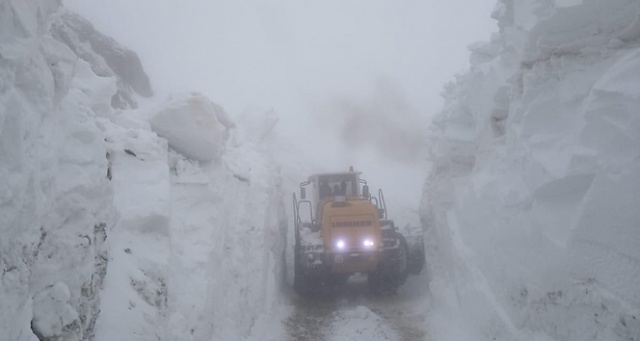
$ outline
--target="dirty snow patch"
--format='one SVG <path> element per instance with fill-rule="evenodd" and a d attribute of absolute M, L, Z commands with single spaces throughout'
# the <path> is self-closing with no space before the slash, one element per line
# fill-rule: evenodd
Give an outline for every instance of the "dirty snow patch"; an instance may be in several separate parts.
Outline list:
<path fill-rule="evenodd" d="M 366 307 L 362 306 L 358 306 L 354 308 L 334 313 L 333 322 L 330 329 L 328 340 L 335 341 L 354 341 L 361 340 L 365 341 L 378 340 L 398 340 L 399 338 L 396 332 L 385 324 L 382 318 Z"/>

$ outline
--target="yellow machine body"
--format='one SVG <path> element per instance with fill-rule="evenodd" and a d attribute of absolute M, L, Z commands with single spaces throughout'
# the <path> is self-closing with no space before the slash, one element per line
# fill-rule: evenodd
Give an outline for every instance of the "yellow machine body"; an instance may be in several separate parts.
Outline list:
<path fill-rule="evenodd" d="M 366 274 L 369 288 L 375 292 L 394 291 L 405 282 L 408 274 L 409 257 L 406 239 L 397 230 L 392 220 L 388 220 L 384 194 L 379 188 L 377 198 L 371 195 L 366 180 L 360 178 L 360 173 L 352 170 L 348 172 L 315 174 L 309 177 L 307 181 L 300 183 L 300 201 L 293 193 L 294 227 L 295 236 L 294 253 L 294 290 L 301 295 L 318 292 L 324 288 L 346 283 L 351 275 L 357 273 Z"/>
<path fill-rule="evenodd" d="M 330 265 L 330 272 L 340 274 L 362 272 L 370 272 L 375 270 L 379 262 L 382 239 L 380 221 L 377 208 L 368 200 L 357 196 L 348 196 L 344 197 L 332 198 L 321 202 L 319 212 L 322 237 L 327 260 Z"/>

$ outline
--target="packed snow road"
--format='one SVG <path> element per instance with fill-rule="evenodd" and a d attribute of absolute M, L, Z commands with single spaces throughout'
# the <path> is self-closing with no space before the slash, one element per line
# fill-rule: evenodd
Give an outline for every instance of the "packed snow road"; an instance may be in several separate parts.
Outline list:
<path fill-rule="evenodd" d="M 352 277 L 346 285 L 338 287 L 330 291 L 323 292 L 311 298 L 304 298 L 294 295 L 292 299 L 294 307 L 294 311 L 286 321 L 287 330 L 292 341 L 305 340 L 324 340 L 328 341 L 359 340 L 373 341 L 378 340 L 430 340 L 425 329 L 425 310 L 420 311 L 416 303 L 421 300 L 422 296 L 418 286 L 419 278 L 410 278 L 406 284 L 398 290 L 398 293 L 380 296 L 372 293 L 367 288 L 366 277 L 357 275 Z"/>

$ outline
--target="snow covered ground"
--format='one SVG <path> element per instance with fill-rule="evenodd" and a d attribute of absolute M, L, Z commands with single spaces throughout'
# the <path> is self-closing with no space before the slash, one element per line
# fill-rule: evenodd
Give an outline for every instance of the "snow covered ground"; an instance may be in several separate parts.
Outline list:
<path fill-rule="evenodd" d="M 288 225 L 285 201 L 308 169 L 296 163 L 295 149 L 279 141 L 273 130 L 279 119 L 275 111 L 250 110 L 234 122 L 221 107 L 198 93 L 177 95 L 165 101 L 146 101 L 138 95 L 148 95 L 144 74 L 130 51 L 96 32 L 87 21 L 61 8 L 55 1 L 9 2 L 1 8 L 3 31 L 0 53 L 2 57 L 1 158 L 2 186 L 0 256 L 2 271 L 0 286 L 0 330 L 7 340 L 59 339 L 64 340 L 281 340 L 293 337 L 285 322 L 302 304 L 294 299 L 286 278 L 285 248 Z M 394 338 L 402 334 L 393 316 L 405 315 L 403 306 L 386 303 L 369 304 L 367 297 L 358 298 L 339 307 L 332 305 L 324 327 L 328 340 Z M 105 56 L 125 56 L 138 77 L 132 80 L 121 76 Z"/>
<path fill-rule="evenodd" d="M 303 299 L 294 296 L 291 301 L 293 305 L 293 313 L 285 320 L 290 340 L 328 340 L 332 341 L 347 340 L 400 340 L 404 341 L 417 340 L 432 340 L 430 333 L 426 328 L 426 319 L 429 313 L 424 309 L 429 303 L 429 299 L 426 293 L 425 276 L 410 277 L 407 283 L 399 289 L 397 295 L 380 296 L 370 293 L 367 287 L 365 276 L 357 275 L 352 277 L 346 285 L 323 293 L 317 297 Z"/>
<path fill-rule="evenodd" d="M 287 234 L 290 194 L 311 168 L 293 146 L 277 136 L 278 112 L 257 109 L 233 118 L 223 108 L 198 92 L 176 95 L 168 99 L 145 99 L 154 93 L 136 54 L 100 33 L 80 17 L 63 9 L 56 0 L 0 0 L 0 331 L 0 340 L 436 340 L 640 340 L 640 5 L 637 0 L 498 1 L 494 14 L 500 30 L 488 42 L 471 45 L 471 69 L 445 88 L 446 105 L 429 130 L 430 159 L 433 165 L 425 186 L 422 210 L 428 266 L 422 276 L 411 278 L 395 297 L 376 297 L 366 293 L 363 277 L 355 277 L 343 290 L 317 300 L 300 300 L 291 292 L 291 234 Z"/>

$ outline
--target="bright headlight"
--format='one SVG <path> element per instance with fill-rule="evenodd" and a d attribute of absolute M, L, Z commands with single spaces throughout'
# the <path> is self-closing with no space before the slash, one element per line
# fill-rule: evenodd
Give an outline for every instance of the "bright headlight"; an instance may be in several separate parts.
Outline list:
<path fill-rule="evenodd" d="M 365 239 L 363 242 L 363 246 L 369 248 L 374 246 L 374 241 L 370 239 Z"/>
<path fill-rule="evenodd" d="M 338 240 L 335 245 L 336 245 L 337 248 L 341 250 L 345 248 L 346 246 L 346 244 L 344 240 Z"/>

